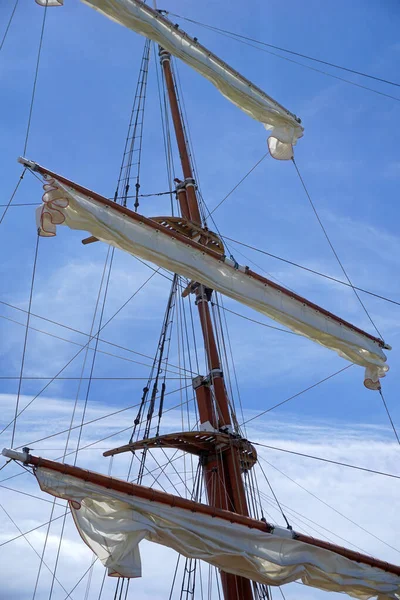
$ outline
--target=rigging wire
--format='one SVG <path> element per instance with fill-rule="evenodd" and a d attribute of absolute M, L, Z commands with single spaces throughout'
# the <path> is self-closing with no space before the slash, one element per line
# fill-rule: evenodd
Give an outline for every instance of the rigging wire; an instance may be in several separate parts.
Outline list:
<path fill-rule="evenodd" d="M 227 199 L 247 178 L 257 167 L 265 159 L 270 155 L 268 150 L 268 152 L 263 155 L 255 164 L 242 178 L 228 193 L 214 208 L 209 211 L 210 217 Z"/>
<path fill-rule="evenodd" d="M 9 202 L 6 204 L 2 205 L 0 205 L 5 207 L 5 208 L 2 215 L 0 219 L 0 224 L 2 223 L 5 216 L 8 210 L 17 191 L 24 177 L 27 168 L 25 167 L 22 172 L 17 183 L 15 188 L 11 195 Z"/>
<path fill-rule="evenodd" d="M 310 390 L 314 388 L 331 379 L 341 373 L 353 367 L 355 364 L 350 364 L 332 374 L 313 384 L 273 406 L 263 411 L 255 416 L 248 419 L 241 424 L 242 426 L 260 417 L 278 407 L 296 398 Z"/>
<path fill-rule="evenodd" d="M 396 552 L 400 552 L 398 549 L 383 540 L 368 530 L 351 519 L 315 494 L 309 490 L 285 473 L 261 456 L 258 457 L 265 462 L 271 467 L 280 473 L 294 484 L 302 489 L 321 503 L 326 506 L 352 524 L 363 531 L 390 548 Z"/>
<path fill-rule="evenodd" d="M 31 312 L 31 316 L 51 323 L 80 334 L 86 337 L 91 337 L 87 333 L 65 325 L 59 322 L 54 321 Z M 102 343 L 106 344 L 145 358 L 152 359 L 153 357 L 139 352 L 121 345 L 99 338 Z M 76 345 L 83 347 L 83 344 L 74 341 L 31 326 L 29 328 L 32 330 L 57 339 Z M 100 350 L 97 352 L 123 360 L 148 367 L 150 365 L 115 354 Z M 180 367 L 169 362 L 169 366 L 174 368 L 173 370 L 166 366 L 166 370 L 178 376 Z M 25 327 L 25 324 L 0 314 L 0 318 Z M 0 301 L 0 305 L 2 303 L 10 307 L 25 313 L 28 312 L 16 306 Z M 191 376 L 200 374 L 197 372 L 186 371 Z M 123 378 L 114 378 L 117 379 L 125 379 Z M 134 378 L 125 378 L 128 379 L 136 379 Z M 64 380 L 68 378 L 60 378 Z"/>
<path fill-rule="evenodd" d="M 29 534 L 49 524 L 46 522 L 40 525 L 33 528 L 25 532 L 21 532 L 19 535 L 0 543 L 0 547 L 1 547 L 28 535 Z M 6 486 L 0 486 L 7 489 L 11 489 L 12 491 L 17 492 L 33 497 L 33 498 L 42 500 L 49 503 L 52 503 L 52 501 L 41 498 L 19 491 L 21 490 L 16 490 L 12 488 L 6 488 Z M 64 515 L 60 515 L 54 518 L 53 522 L 61 519 Z M 56 506 L 60 506 L 59 504 Z"/>
<path fill-rule="evenodd" d="M 394 433 L 398 443 L 400 446 L 400 441 L 399 436 L 396 429 L 390 413 L 382 391 L 381 386 L 378 390 L 382 400 L 382 402 L 386 411 L 388 417 Z"/>
<path fill-rule="evenodd" d="M 24 370 L 26 354 L 29 326 L 31 315 L 31 309 L 32 303 L 36 269 L 38 256 L 39 244 L 40 239 L 39 234 L 37 234 L 31 280 L 27 317 L 24 339 L 23 348 L 20 371 L 15 410 L 15 416 L 13 422 L 13 426 L 11 438 L 11 449 L 14 445 L 14 443 L 20 398 L 22 385 L 23 372 Z"/>
<path fill-rule="evenodd" d="M 0 52 L 1 52 L 10 27 L 18 4 L 19 0 L 16 0 L 10 18 L 6 27 L 5 32 L 0 45 Z"/>
<path fill-rule="evenodd" d="M 26 536 L 31 532 L 23 533 L 15 521 L 11 516 L 6 510 L 2 504 L 0 504 L 0 507 L 4 512 L 13 524 L 18 531 L 19 531 L 21 535 L 17 537 L 23 537 L 24 539 L 39 558 L 41 558 L 40 554 L 36 550 Z M 70 598 L 70 594 L 58 579 L 56 579 L 57 583 L 60 585 L 63 590 L 67 595 L 66 599 Z M 53 572 L 46 562 L 42 560 L 41 561 L 43 564 L 50 573 L 53 574 Z"/>
<path fill-rule="evenodd" d="M 259 463 L 258 462 L 258 467 L 259 467 L 270 489 L 276 503 L 286 523 L 287 527 L 287 529 L 292 530 L 292 526 L 291 526 L 285 513 L 279 501 L 267 476 L 261 464 Z"/>
<path fill-rule="evenodd" d="M 255 251 L 285 263 L 296 267 L 311 273 L 335 282 L 362 292 L 387 302 L 400 306 L 400 302 L 365 289 L 351 284 L 328 275 L 299 264 L 295 262 L 273 254 L 253 246 L 228 237 L 222 234 L 222 240 L 227 240 Z"/>
<path fill-rule="evenodd" d="M 249 46 L 263 52 L 308 69 L 312 71 L 317 72 L 354 86 L 400 102 L 400 98 L 391 95 L 333 74 L 300 62 L 270 51 L 248 42 L 254 42 L 263 46 L 268 46 L 273 47 L 272 45 L 225 30 L 190 19 L 173 13 L 168 13 L 184 20 L 192 22 L 205 28 L 220 34 L 233 40 Z M 357 72 L 347 68 L 341 67 L 332 63 L 330 66 L 348 71 L 358 75 L 368 77 L 387 84 L 395 86 L 400 86 L 400 84 L 371 76 L 361 72 Z M 330 64 L 304 55 L 305 58 L 328 65 Z M 281 48 L 276 49 L 293 54 L 297 54 Z"/>
<path fill-rule="evenodd" d="M 241 38 L 281 51 L 313 61 L 358 75 L 375 80 L 379 82 L 398 87 L 400 87 L 400 83 L 395 82 L 381 78 L 362 72 L 313 57 L 294 51 L 277 46 L 233 32 L 227 31 L 219 28 L 194 21 L 190 19 L 169 13 L 177 17 L 213 29 Z"/>
<path fill-rule="evenodd" d="M 223 306 L 219 307 L 225 312 L 227 312 L 259 325 L 275 330 L 293 335 L 300 336 L 301 334 L 296 333 L 296 332 L 285 329 L 267 324 L 257 320 L 251 318 L 231 310 Z"/>
<path fill-rule="evenodd" d="M 67 452 L 71 434 L 71 428 L 73 425 L 78 404 L 80 392 L 83 380 L 83 376 L 89 352 L 89 347 L 87 347 L 83 359 L 80 376 L 70 421 L 70 426 L 64 448 L 63 461 Z M 106 274 L 110 252 L 110 245 L 107 252 L 102 273 L 98 292 L 90 329 L 90 337 L 94 329 L 102 291 L 104 280 Z M 49 594 L 49 599 L 51 599 L 54 586 L 55 576 L 57 571 L 62 544 L 68 510 L 68 506 L 66 506 L 60 534 L 54 567 L 54 573 Z M 76 452 L 73 465 L 76 465 L 82 431 L 82 425 L 85 417 L 89 391 L 90 387 L 93 367 L 96 355 L 97 343 L 92 358 L 92 369 L 90 373 L 86 396 L 76 447 Z M 107 284 L 104 296 L 103 305 L 99 325 L 101 325 L 107 291 Z M 108 278 L 110 274 L 112 263 L 112 254 L 109 267 Z M 90 586 L 92 570 L 88 580 L 88 586 Z M 95 341 L 98 342 L 98 335 Z M 49 523 L 49 528 L 52 526 Z"/>
<path fill-rule="evenodd" d="M 48 4 L 48 0 L 46 0 L 46 4 L 44 7 L 44 11 L 39 43 L 37 58 L 35 73 L 29 112 L 26 134 L 23 152 L 23 156 L 25 156 L 27 148 L 30 130 L 34 103 L 37 83 L 38 76 L 40 63 L 42 46 L 45 28 Z"/>
<path fill-rule="evenodd" d="M 287 453 L 320 461 L 344 467 L 358 470 L 391 478 L 400 479 L 400 475 L 396 475 L 391 473 L 385 472 L 350 464 L 321 457 L 300 452 L 277 447 L 257 442 L 252 441 L 251 443 L 256 446 L 264 447 L 268 449 Z"/>
<path fill-rule="evenodd" d="M 21 411 L 17 414 L 13 420 L 9 423 L 0 431 L 1 436 L 26 409 L 46 390 L 49 386 L 74 360 L 90 343 L 95 336 L 106 327 L 137 294 L 141 291 L 150 280 L 154 277 L 157 271 L 152 273 L 149 277 L 119 308 L 96 333 L 93 337 L 89 339 L 89 340 L 57 373 L 38 393 L 34 398 L 29 401 Z"/>
<path fill-rule="evenodd" d="M 381 339 L 384 339 L 371 317 L 361 298 L 354 287 L 333 245 L 323 224 L 309 193 L 302 176 L 299 170 L 296 162 L 293 156 L 292 161 L 296 171 L 310 204 L 319 224 L 330 247 L 344 275 L 352 289 L 355 295 L 362 307 L 365 313 Z"/>

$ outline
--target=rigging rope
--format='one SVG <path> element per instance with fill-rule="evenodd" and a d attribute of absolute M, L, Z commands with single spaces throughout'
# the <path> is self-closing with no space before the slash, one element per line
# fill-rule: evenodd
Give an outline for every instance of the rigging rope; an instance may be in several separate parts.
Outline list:
<path fill-rule="evenodd" d="M 220 237 L 224 240 L 228 240 L 239 245 L 246 247 L 257 252 L 291 265 L 311 273 L 322 277 L 348 287 L 349 287 L 390 303 L 400 306 L 400 302 L 396 301 L 392 299 L 373 292 L 348 283 L 323 273 L 322 273 L 289 260 L 278 256 L 253 246 L 228 237 L 224 235 Z"/>
<path fill-rule="evenodd" d="M 269 152 L 266 152 L 255 164 L 242 178 L 228 193 L 211 211 L 209 211 L 210 217 L 225 201 L 246 179 L 257 167 L 263 160 L 269 156 Z"/>
<path fill-rule="evenodd" d="M 257 442 L 252 441 L 251 443 L 254 445 L 266 448 L 299 456 L 316 460 L 336 465 L 354 469 L 391 478 L 400 479 L 400 475 L 396 475 L 391 473 L 379 471 L 372 469 L 346 463 L 312 455 L 290 450 L 285 449 Z"/>
<path fill-rule="evenodd" d="M 0 51 L 2 50 L 4 43 L 10 27 L 16 10 L 19 0 L 16 0 L 10 18 L 6 27 L 6 29 L 0 45 Z"/>
<path fill-rule="evenodd" d="M 155 275 L 158 271 L 154 271 L 149 277 L 119 308 L 96 333 L 94 336 L 89 339 L 89 340 L 57 373 L 38 393 L 33 399 L 29 401 L 27 405 L 17 414 L 13 420 L 9 423 L 0 431 L 1 436 L 15 421 L 19 417 L 49 386 L 74 360 L 90 343 L 94 337 L 108 325 L 123 309 L 145 286 Z"/>
<path fill-rule="evenodd" d="M 31 543 L 26 536 L 27 536 L 27 533 L 23 533 L 9 513 L 6 510 L 2 504 L 0 504 L 0 507 L 4 512 L 13 524 L 18 531 L 19 531 L 21 535 L 17 537 L 23 537 L 24 539 L 39 558 L 41 558 L 39 554 Z M 57 579 L 56 581 L 67 595 L 66 599 L 71 597 L 70 596 L 70 595 L 59 580 Z M 53 573 L 51 569 L 47 564 L 46 562 L 42 561 L 41 561 L 46 568 L 51 574 Z"/>
<path fill-rule="evenodd" d="M 0 224 L 2 223 L 5 216 L 8 210 L 17 191 L 24 177 L 27 168 L 25 167 L 22 172 L 17 183 L 17 184 L 12 193 L 10 199 L 8 203 L 1 206 L 5 206 L 5 209 L 0 219 Z"/>
<path fill-rule="evenodd" d="M 362 307 L 365 313 L 381 339 L 383 339 L 382 335 L 378 329 L 364 304 L 352 283 L 334 247 L 322 222 L 317 211 L 306 186 L 302 176 L 295 161 L 293 156 L 292 161 L 303 188 L 309 201 L 313 211 L 329 245 L 337 261 L 354 293 Z"/>
<path fill-rule="evenodd" d="M 396 429 L 390 413 L 386 402 L 384 398 L 383 393 L 381 388 L 378 389 L 379 393 L 381 397 L 383 404 L 387 414 L 394 433 L 397 440 L 398 444 L 400 444 L 400 441 L 399 436 Z"/>
<path fill-rule="evenodd" d="M 353 367 L 355 365 L 350 364 L 330 375 L 317 382 L 295 394 L 289 397 L 284 400 L 260 413 L 255 416 L 248 419 L 241 424 L 242 426 L 260 417 L 278 407 L 301 395 L 314 388 L 331 379 L 341 373 Z"/>
<path fill-rule="evenodd" d="M 265 478 L 273 496 L 276 503 L 286 523 L 287 527 L 287 529 L 292 530 L 292 526 L 291 526 L 281 505 L 276 495 L 268 478 L 261 464 L 258 461 L 258 466 L 260 469 Z"/>
<path fill-rule="evenodd" d="M 25 157 L 27 148 L 30 130 L 32 116 L 35 97 L 38 76 L 40 63 L 42 46 L 44 34 L 47 12 L 48 4 L 48 0 L 46 0 L 46 4 L 44 8 L 42 26 L 40 36 L 37 58 L 35 73 L 30 106 L 27 127 L 23 153 Z"/>
<path fill-rule="evenodd" d="M 266 53 L 291 63 L 299 65 L 312 71 L 317 72 L 357 87 L 400 102 L 400 98 L 385 93 L 370 87 L 359 84 L 355 82 L 305 64 L 254 45 L 251 41 L 264 46 L 274 47 L 274 46 L 258 40 L 246 37 L 236 33 L 225 30 L 190 19 L 174 13 L 168 13 L 187 21 L 189 21 L 220 34 L 233 40 L 249 46 Z M 400 87 L 400 84 L 373 76 L 347 68 L 320 60 L 281 48 L 275 47 L 279 50 L 292 54 L 296 54 L 310 60 L 321 63 L 366 77 L 391 85 Z"/>
<path fill-rule="evenodd" d="M 258 457 L 265 462 L 271 467 L 280 473 L 294 484 L 302 489 L 321 503 L 329 508 L 349 522 L 356 526 L 361 530 L 370 535 L 375 539 L 379 541 L 393 550 L 400 552 L 398 549 L 383 540 L 371 532 L 348 517 L 328 503 L 323 500 L 315 494 L 303 486 L 295 480 L 265 459 L 261 456 Z"/>
<path fill-rule="evenodd" d="M 23 374 L 25 362 L 27 343 L 31 313 L 31 309 L 32 303 L 35 278 L 39 245 L 40 238 L 37 233 L 36 240 L 34 259 L 31 280 L 28 308 L 23 348 L 20 371 L 16 403 L 14 420 L 13 421 L 13 426 L 10 445 L 13 449 L 16 430 L 16 426 L 22 385 Z"/>

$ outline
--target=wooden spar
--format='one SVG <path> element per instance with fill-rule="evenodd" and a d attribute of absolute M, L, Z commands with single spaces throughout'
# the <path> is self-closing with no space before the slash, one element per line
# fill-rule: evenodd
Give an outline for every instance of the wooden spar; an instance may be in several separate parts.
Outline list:
<path fill-rule="evenodd" d="M 187 510 L 214 518 L 220 518 L 226 521 L 268 533 L 273 533 L 274 525 L 235 513 L 210 506 L 150 488 L 103 475 L 74 466 L 57 462 L 28 454 L 21 454 L 21 459 L 25 464 L 48 469 L 86 481 L 104 488 L 111 489 L 132 496 Z M 400 567 L 358 552 L 324 541 L 295 532 L 294 539 L 318 547 L 328 550 L 356 562 L 368 565 L 396 575 L 400 577 Z M 3 455 L 15 458 L 18 452 L 3 450 Z"/>
<path fill-rule="evenodd" d="M 154 220 L 143 216 L 104 197 L 99 194 L 37 164 L 21 158 L 20 162 L 37 172 L 56 179 L 79 192 L 112 209 L 128 217 L 137 222 L 142 223 L 165 235 L 180 241 L 206 254 L 219 262 L 223 261 L 221 254 L 206 246 L 202 245 L 178 232 L 174 232 L 163 226 Z M 310 308 L 368 338 L 379 344 L 381 347 L 385 347 L 385 342 L 381 339 L 363 330 L 301 296 L 247 268 L 245 275 L 273 288 L 285 295 L 300 302 Z"/>
<path fill-rule="evenodd" d="M 191 163 L 184 133 L 183 123 L 181 117 L 176 92 L 175 84 L 170 66 L 171 55 L 161 47 L 159 54 L 161 62 L 170 104 L 172 118 L 173 122 L 183 171 L 185 188 L 177 189 L 177 192 L 181 208 L 182 216 L 201 226 L 201 218 L 195 190 L 195 185 Z"/>
<path fill-rule="evenodd" d="M 232 429 L 228 397 L 223 379 L 221 365 L 208 305 L 212 291 L 206 289 L 202 284 L 196 287 L 196 303 L 199 315 L 209 370 L 208 382 L 201 381 L 195 388 L 201 424 L 211 423 L 215 426 L 214 413 L 220 428 Z M 224 454 L 216 452 L 214 457 L 204 460 L 203 471 L 209 504 L 214 507 L 231 510 L 247 517 L 249 515 L 244 485 L 241 474 L 241 468 L 238 449 L 230 446 Z M 188 209 L 191 220 L 198 225 L 202 225 L 193 172 L 177 96 L 174 78 L 171 68 L 169 53 L 161 48 L 159 52 L 180 156 L 184 182 L 177 187 L 177 195 L 182 214 Z M 253 594 L 250 580 L 229 573 L 221 572 L 222 587 L 225 600 L 253 600 Z M 214 389 L 215 405 L 209 387 L 211 383 Z"/>

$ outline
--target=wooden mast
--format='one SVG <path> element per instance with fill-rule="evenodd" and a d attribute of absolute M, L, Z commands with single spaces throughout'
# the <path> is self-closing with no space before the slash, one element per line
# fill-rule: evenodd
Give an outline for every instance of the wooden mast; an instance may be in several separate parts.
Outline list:
<path fill-rule="evenodd" d="M 209 307 L 212 291 L 199 283 L 195 288 L 196 300 L 203 336 L 209 371 L 208 378 L 196 378 L 194 385 L 201 423 L 204 426 L 210 425 L 215 429 L 233 432 L 228 398 L 225 386 Z M 203 468 L 209 504 L 214 507 L 235 512 L 245 516 L 249 515 L 237 447 L 233 446 L 222 455 L 216 451 L 214 458 L 205 462 Z M 159 54 L 168 95 L 172 118 L 183 172 L 184 180 L 177 185 L 177 196 L 183 217 L 197 225 L 202 225 L 192 167 L 177 97 L 176 88 L 170 62 L 170 54 L 160 47 Z M 248 579 L 221 572 L 223 591 L 225 600 L 253 600 L 252 584 Z M 210 385 L 214 389 L 215 406 L 212 397 Z"/>

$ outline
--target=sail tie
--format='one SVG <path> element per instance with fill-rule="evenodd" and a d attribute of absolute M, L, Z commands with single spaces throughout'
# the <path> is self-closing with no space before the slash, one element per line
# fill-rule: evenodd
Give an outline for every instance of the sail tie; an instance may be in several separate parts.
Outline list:
<path fill-rule="evenodd" d="M 36 212 L 37 225 L 38 229 L 38 235 L 45 237 L 54 237 L 56 234 L 56 225 L 62 225 L 65 221 L 65 216 L 61 209 L 66 209 L 69 205 L 69 201 L 64 191 L 59 188 L 53 178 L 49 178 L 47 183 L 44 184 L 44 193 L 42 197 L 43 205 L 39 207 Z"/>

